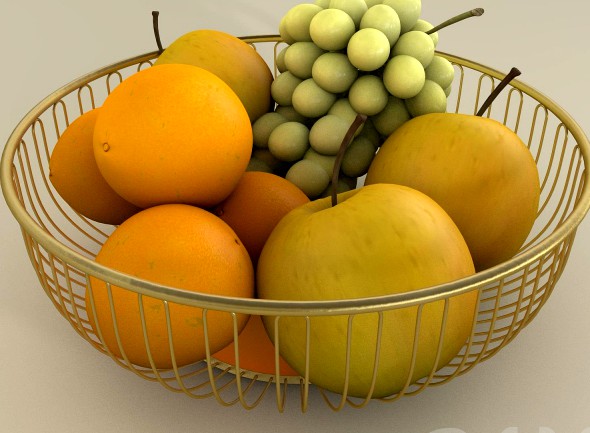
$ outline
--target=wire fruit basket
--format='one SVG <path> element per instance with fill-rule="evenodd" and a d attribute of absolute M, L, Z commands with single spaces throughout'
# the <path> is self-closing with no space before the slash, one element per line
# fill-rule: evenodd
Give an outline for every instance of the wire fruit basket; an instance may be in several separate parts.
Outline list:
<path fill-rule="evenodd" d="M 533 154 L 539 170 L 542 190 L 537 219 L 526 243 L 515 257 L 494 267 L 457 281 L 408 293 L 380 297 L 301 303 L 225 297 L 190 292 L 135 278 L 97 264 L 92 260 L 114 227 L 93 222 L 76 213 L 61 200 L 48 180 L 51 151 L 63 130 L 81 114 L 100 105 L 113 88 L 127 76 L 151 65 L 158 53 L 152 52 L 113 64 L 82 76 L 50 94 L 31 110 L 16 127 L 4 149 L 1 165 L 1 183 L 5 199 L 22 231 L 25 247 L 41 286 L 57 310 L 90 345 L 113 359 L 116 364 L 147 380 L 160 383 L 166 389 L 198 399 L 212 398 L 227 406 L 238 404 L 250 410 L 266 399 L 273 399 L 281 412 L 292 399 L 305 412 L 312 395 L 321 395 L 328 406 L 336 411 L 348 406 L 360 408 L 376 400 L 393 402 L 404 396 L 414 395 L 431 386 L 443 384 L 467 372 L 502 349 L 533 319 L 550 296 L 566 265 L 576 232 L 590 205 L 588 161 L 590 154 L 590 143 L 578 124 L 557 104 L 536 90 L 518 81 L 512 81 L 501 97 L 496 99 L 484 114 L 502 122 L 520 135 Z M 302 375 L 286 373 L 280 361 L 280 340 L 274 339 L 274 370 L 264 373 L 240 368 L 240 353 L 246 349 L 238 345 L 237 315 L 285 317 L 296 316 L 303 318 L 310 334 L 315 316 L 346 316 L 350 324 L 357 316 L 372 315 L 379 321 L 386 312 L 399 309 L 414 309 L 418 324 L 425 306 L 438 301 L 447 306 L 451 297 L 476 291 L 478 306 L 466 344 L 450 363 L 441 368 L 433 367 L 429 374 L 417 381 L 407 380 L 403 389 L 393 395 L 376 399 L 369 392 L 364 397 L 351 397 L 345 392 L 350 364 L 344 366 L 344 393 L 336 394 L 309 383 L 310 364 Z M 90 276 L 104 281 L 108 287 L 116 286 L 132 292 L 141 306 L 144 297 L 157 299 L 168 314 L 173 303 L 197 307 L 205 328 L 206 359 L 191 365 L 166 369 L 140 367 L 129 362 L 122 347 L 122 356 L 115 355 L 90 326 L 85 296 Z M 475 114 L 481 102 L 505 75 L 489 67 L 450 54 L 438 52 L 453 63 L 457 71 L 448 107 L 449 111 Z M 215 358 L 208 346 L 207 316 L 215 311 L 228 312 L 234 323 L 235 362 L 229 364 Z M 282 43 L 278 36 L 253 36 L 241 38 L 270 58 L 273 64 Z M 415 331 L 410 372 L 418 361 L 415 348 L 419 336 Z M 167 330 L 170 341 L 173 333 L 168 315 Z M 446 317 L 443 313 L 439 328 L 444 329 Z M 170 344 L 171 355 L 174 360 L 174 346 Z"/>

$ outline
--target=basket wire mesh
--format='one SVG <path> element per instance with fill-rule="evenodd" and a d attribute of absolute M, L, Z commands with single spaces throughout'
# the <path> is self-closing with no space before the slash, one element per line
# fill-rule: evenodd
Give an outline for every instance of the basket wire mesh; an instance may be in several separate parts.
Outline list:
<path fill-rule="evenodd" d="M 61 133 L 76 117 L 100 105 L 115 86 L 132 73 L 150 66 L 158 52 L 152 52 L 110 65 L 76 79 L 46 97 L 23 118 L 9 139 L 2 157 L 2 187 L 5 198 L 22 231 L 25 248 L 43 289 L 55 307 L 81 336 L 99 351 L 111 357 L 116 364 L 147 380 L 159 383 L 166 389 L 198 399 L 213 398 L 226 407 L 236 403 L 250 410 L 274 395 L 277 409 L 283 412 L 289 398 L 298 400 L 301 410 L 306 412 L 311 392 L 318 392 L 329 407 L 337 411 L 348 405 L 359 408 L 374 400 L 371 395 L 375 385 L 384 316 L 387 311 L 405 308 L 415 312 L 415 330 L 411 365 L 402 391 L 379 400 L 390 402 L 419 393 L 430 386 L 443 384 L 470 370 L 502 349 L 535 317 L 550 295 L 565 268 L 578 226 L 587 213 L 590 197 L 587 186 L 589 142 L 582 130 L 566 112 L 546 96 L 518 81 L 514 81 L 484 114 L 502 122 L 518 133 L 533 154 L 541 176 L 541 198 L 537 219 L 529 237 L 517 256 L 499 265 L 458 281 L 409 293 L 381 297 L 335 301 L 294 303 L 253 299 L 242 299 L 193 293 L 140 280 L 98 265 L 93 258 L 114 228 L 94 222 L 76 213 L 63 202 L 48 181 L 48 164 L 52 149 Z M 336 394 L 311 384 L 309 378 L 309 338 L 314 316 L 347 315 L 347 346 L 350 351 L 355 318 L 365 314 L 374 317 L 378 337 L 370 391 L 364 398 L 346 396 L 350 370 L 349 357 L 344 368 L 344 393 Z M 258 373 L 240 368 L 239 332 L 237 317 L 241 313 L 273 316 L 278 330 L 282 317 L 299 316 L 305 321 L 307 362 L 302 376 L 282 375 L 279 362 L 280 341 L 278 331 L 272 337 L 275 348 L 275 374 Z M 470 336 L 459 354 L 443 368 L 432 367 L 430 374 L 414 383 L 411 379 L 417 356 L 417 344 L 424 308 L 438 301 L 442 309 L 437 360 L 440 355 L 451 297 L 476 290 L 478 311 L 472 323 Z M 198 307 L 205 335 L 209 334 L 208 319 L 212 311 L 225 311 L 232 320 L 236 363 L 230 366 L 214 358 L 207 337 L 205 341 L 206 358 L 195 364 L 180 367 L 176 363 L 169 307 L 175 303 Z M 438 52 L 453 63 L 457 72 L 449 102 L 449 111 L 473 114 L 504 75 L 496 70 L 456 56 Z M 112 293 L 113 285 L 136 293 L 141 319 L 143 336 L 151 368 L 133 365 L 127 357 L 119 335 Z M 150 349 L 143 301 L 145 297 L 158 298 L 165 313 L 172 369 L 156 369 Z M 93 331 L 88 318 L 89 311 L 96 313 L 94 302 L 86 304 L 85 292 L 92 292 L 91 276 L 106 282 L 113 322 L 121 356 L 117 356 L 104 344 L 100 327 Z M 283 43 L 273 35 L 242 37 L 269 60 L 278 74 L 274 61 Z"/>

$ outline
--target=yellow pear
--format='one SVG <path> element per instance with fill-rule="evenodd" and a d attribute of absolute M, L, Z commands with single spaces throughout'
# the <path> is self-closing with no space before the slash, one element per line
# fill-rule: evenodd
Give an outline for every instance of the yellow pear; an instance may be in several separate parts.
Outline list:
<path fill-rule="evenodd" d="M 461 231 L 469 247 L 477 270 L 482 270 L 500 263 L 512 257 L 517 253 L 529 234 L 537 215 L 540 192 L 539 174 L 533 157 L 527 147 L 515 132 L 496 120 L 473 115 L 450 113 L 433 113 L 411 119 L 391 134 L 378 151 L 367 173 L 365 184 L 390 183 L 405 185 L 419 190 L 433 198 L 450 215 Z"/>
<path fill-rule="evenodd" d="M 205 29 L 201 29 L 186 33 L 171 43 L 159 56 L 154 64 L 182 63 L 198 66 L 213 73 L 226 82 L 239 97 L 247 111 L 251 122 L 271 110 L 272 102 L 270 87 L 273 80 L 273 76 L 267 63 L 254 48 L 237 37 L 221 31 Z"/>

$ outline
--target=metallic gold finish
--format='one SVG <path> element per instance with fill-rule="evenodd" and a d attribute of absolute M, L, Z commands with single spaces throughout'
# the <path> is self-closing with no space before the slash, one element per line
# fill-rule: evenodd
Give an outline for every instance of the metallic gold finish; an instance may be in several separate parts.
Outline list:
<path fill-rule="evenodd" d="M 351 351 L 350 337 L 355 317 L 367 314 L 373 315 L 380 337 L 384 311 L 415 306 L 416 316 L 412 368 L 416 364 L 418 333 L 423 309 L 429 302 L 444 301 L 444 311 L 439 334 L 444 335 L 450 296 L 477 290 L 479 308 L 468 341 L 451 363 L 415 383 L 409 377 L 403 390 L 382 400 L 390 402 L 421 392 L 431 386 L 443 384 L 470 370 L 502 349 L 536 316 L 554 289 L 566 265 L 578 226 L 586 215 L 590 206 L 589 173 L 590 143 L 578 124 L 556 103 L 540 92 L 515 79 L 484 114 L 502 122 L 519 134 L 531 151 L 539 168 L 542 189 L 538 216 L 530 236 L 517 256 L 499 265 L 457 281 L 408 293 L 380 297 L 319 302 L 290 302 L 225 297 L 193 293 L 144 281 L 97 264 L 92 259 L 114 228 L 88 220 L 71 210 L 54 191 L 48 179 L 48 161 L 55 143 L 66 127 L 82 113 L 100 105 L 115 86 L 132 73 L 151 66 L 156 51 L 109 65 L 78 78 L 47 96 L 25 115 L 5 144 L 1 164 L 1 184 L 4 197 L 22 231 L 25 249 L 42 288 L 53 304 L 79 335 L 117 364 L 144 379 L 159 383 L 171 392 L 179 392 L 196 399 L 213 398 L 223 405 L 240 405 L 249 410 L 270 398 L 281 412 L 294 401 L 305 412 L 314 396 L 336 411 L 347 405 L 360 408 L 372 402 L 370 393 L 364 398 L 353 398 L 319 389 L 310 383 L 309 342 L 315 316 L 348 315 L 348 331 L 344 336 Z M 209 312 L 216 310 L 230 312 L 234 325 L 234 341 L 238 337 L 236 315 L 242 313 L 273 316 L 278 330 L 283 316 L 302 316 L 306 322 L 307 341 L 306 366 L 302 377 L 285 377 L 279 369 L 279 334 L 270 337 L 275 341 L 275 375 L 261 374 L 240 369 L 239 351 L 245 349 L 236 345 L 236 365 L 230 366 L 214 359 L 207 343 L 205 360 L 182 368 L 175 361 L 170 314 L 171 302 L 200 307 L 201 314 L 194 319 L 201 322 L 207 336 Z M 506 75 L 502 72 L 448 53 L 439 53 L 455 65 L 456 75 L 448 106 L 450 111 L 475 114 L 482 101 Z M 111 289 L 114 284 L 136 294 L 142 325 L 143 338 L 151 368 L 131 365 L 121 343 Z M 143 297 L 160 299 L 165 315 L 173 367 L 166 370 L 156 369 L 149 346 Z M 95 310 L 93 296 L 87 306 L 84 293 L 92 291 L 89 275 L 107 282 L 112 319 L 121 357 L 117 357 L 103 344 L 101 330 L 92 331 L 87 312 Z M 282 43 L 277 35 L 243 37 L 273 63 Z M 374 389 L 381 341 L 379 336 L 372 373 Z M 349 356 L 342 381 L 347 384 L 350 371 Z"/>

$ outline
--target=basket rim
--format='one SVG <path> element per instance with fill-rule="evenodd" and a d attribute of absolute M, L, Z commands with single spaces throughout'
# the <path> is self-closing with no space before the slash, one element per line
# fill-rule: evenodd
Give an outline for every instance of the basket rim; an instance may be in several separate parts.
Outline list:
<path fill-rule="evenodd" d="M 134 277 L 99 264 L 67 247 L 45 231 L 34 221 L 21 204 L 13 186 L 12 167 L 16 152 L 24 135 L 32 123 L 59 98 L 87 83 L 116 70 L 151 60 L 159 54 L 156 50 L 107 65 L 76 78 L 48 95 L 39 102 L 22 118 L 9 137 L 2 153 L 0 164 L 0 183 L 5 200 L 11 212 L 23 230 L 53 255 L 87 274 L 140 294 L 163 300 L 204 308 L 240 313 L 301 316 L 368 313 L 412 306 L 442 300 L 478 289 L 493 281 L 523 268 L 543 256 L 568 236 L 573 235 L 590 208 L 590 141 L 580 126 L 567 111 L 546 95 L 518 80 L 512 80 L 510 86 L 526 93 L 547 107 L 565 126 L 577 142 L 584 164 L 582 183 L 578 200 L 568 217 L 548 235 L 537 244 L 502 263 L 461 279 L 408 292 L 372 297 L 336 300 L 308 301 L 288 301 L 251 298 L 242 298 L 200 293 L 154 283 Z M 499 79 L 506 75 L 495 69 L 474 61 L 444 52 L 436 52 L 451 61 Z M 269 42 L 281 43 L 280 35 L 262 35 L 239 37 L 248 43 Z"/>

